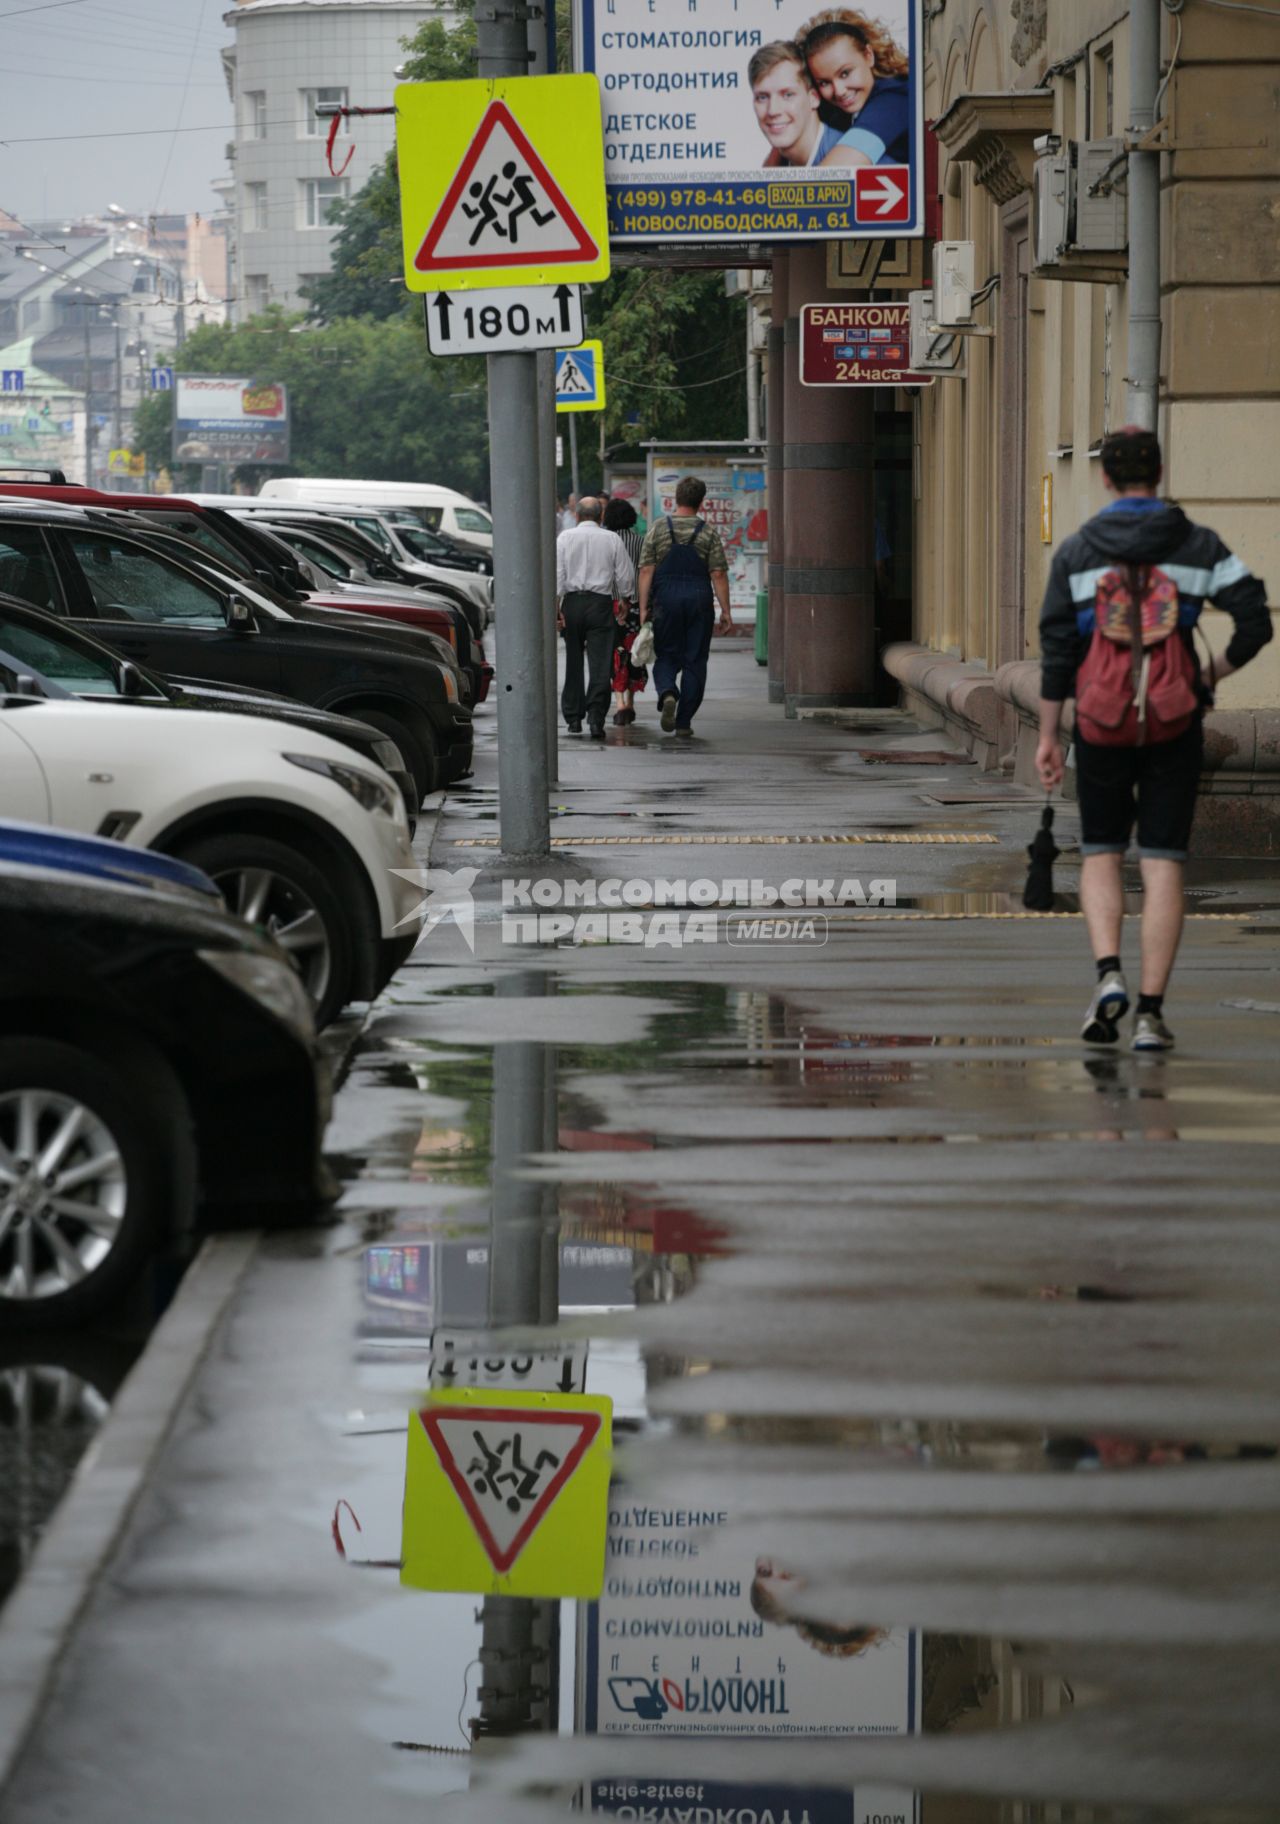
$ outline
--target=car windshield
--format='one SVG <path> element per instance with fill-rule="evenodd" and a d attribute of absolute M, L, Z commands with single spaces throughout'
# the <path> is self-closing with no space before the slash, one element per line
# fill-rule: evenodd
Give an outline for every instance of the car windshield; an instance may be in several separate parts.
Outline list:
<path fill-rule="evenodd" d="M 397 523 L 395 529 L 397 536 L 406 549 L 416 558 L 430 560 L 438 556 L 441 548 L 439 541 L 430 534 L 419 529 L 402 523 Z"/>
<path fill-rule="evenodd" d="M 121 696 L 118 667 L 110 658 L 85 651 L 12 618 L 0 608 L 0 646 L 18 670 L 37 674 L 51 684 L 50 694 Z"/>
<path fill-rule="evenodd" d="M 492 533 L 492 521 L 487 515 L 477 509 L 460 507 L 456 509 L 454 517 L 458 529 L 464 532 L 469 531 L 488 535 Z"/>

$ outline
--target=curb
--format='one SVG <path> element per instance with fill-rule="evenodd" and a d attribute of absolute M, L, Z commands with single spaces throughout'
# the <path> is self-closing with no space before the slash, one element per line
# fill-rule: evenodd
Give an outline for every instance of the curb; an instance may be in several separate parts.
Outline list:
<path fill-rule="evenodd" d="M 215 1235 L 207 1239 L 122 1388 L 101 1431 L 83 1459 L 27 1569 L 0 1614 L 0 1796 L 5 1789 L 32 1734 L 83 1613 L 120 1542 L 221 1321 L 258 1247 L 258 1233 Z"/>

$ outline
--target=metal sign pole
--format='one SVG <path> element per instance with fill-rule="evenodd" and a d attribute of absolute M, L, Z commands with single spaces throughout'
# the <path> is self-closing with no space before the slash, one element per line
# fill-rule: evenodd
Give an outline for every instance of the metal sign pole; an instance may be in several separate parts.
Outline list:
<path fill-rule="evenodd" d="M 549 832 L 545 654 L 548 633 L 543 606 L 543 582 L 537 357 L 532 353 L 503 353 L 487 356 L 490 435 L 490 500 L 494 522 L 494 595 L 498 642 L 499 835 L 503 856 L 524 861 L 550 856 Z M 482 77 L 527 75 L 529 67 L 526 16 L 520 5 L 485 4 L 477 12 L 478 73 Z"/>
<path fill-rule="evenodd" d="M 544 351 L 535 357 L 538 366 L 539 504 L 543 570 L 541 602 L 544 625 L 544 651 L 546 702 L 546 735 L 549 781 L 554 782 L 558 774 L 557 639 L 553 630 L 556 594 L 556 540 L 559 529 L 556 511 L 556 464 L 555 359 L 553 351 Z"/>
<path fill-rule="evenodd" d="M 570 417 L 569 421 L 572 489 L 577 500 L 581 500 L 581 488 L 579 464 L 577 425 L 576 415 Z"/>

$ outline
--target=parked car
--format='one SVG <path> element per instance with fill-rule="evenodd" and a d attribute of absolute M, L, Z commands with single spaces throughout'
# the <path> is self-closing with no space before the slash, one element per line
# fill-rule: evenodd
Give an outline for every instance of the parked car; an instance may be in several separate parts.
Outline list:
<path fill-rule="evenodd" d="M 453 537 L 441 529 L 428 530 L 410 510 L 392 507 L 384 509 L 379 517 L 396 526 L 408 525 L 414 528 L 416 535 L 414 544 L 426 560 L 447 566 L 454 565 L 491 577 L 493 573 L 492 555 L 482 547 Z"/>
<path fill-rule="evenodd" d="M 174 709 L 163 715 L 146 706 L 53 697 L 51 682 L 35 677 L 37 691 L 0 696 L 0 815 L 108 837 L 175 856 L 202 870 L 217 884 L 231 912 L 274 937 L 293 962 L 323 1025 L 349 1000 L 373 998 L 412 949 L 422 923 L 422 898 L 401 797 L 389 776 L 354 763 L 348 748 L 270 720 Z"/>
<path fill-rule="evenodd" d="M 364 635 L 359 628 L 295 620 L 246 584 L 232 584 L 184 552 L 157 548 L 144 533 L 94 520 L 72 507 L 0 500 L 0 592 L 14 595 L 109 643 L 114 651 L 154 671 L 271 691 L 362 720 L 395 742 L 422 796 L 471 769 L 472 718 L 450 673 L 391 634 Z"/>
<path fill-rule="evenodd" d="M 351 626 L 351 616 L 362 617 L 364 632 L 396 635 L 404 645 L 404 627 L 412 627 L 419 655 L 429 656 L 471 680 L 471 702 L 479 676 L 478 662 L 470 650 L 471 631 L 464 596 L 443 599 L 420 589 L 389 588 L 357 589 L 320 581 L 265 524 L 247 525 L 220 509 L 209 510 L 183 497 L 111 494 L 78 486 L 0 485 L 0 497 L 81 507 L 91 519 L 148 534 L 166 531 L 199 548 L 201 561 L 226 573 L 224 580 L 246 583 L 289 617 Z"/>
<path fill-rule="evenodd" d="M 304 1219 L 319 1197 L 319 1151 L 325 1090 L 315 1059 L 310 1004 L 278 945 L 210 904 L 57 869 L 14 869 L 0 861 L 0 1330 L 81 1323 L 116 1300 L 167 1238 L 199 1223 Z"/>
<path fill-rule="evenodd" d="M 15 678 L 25 671 L 39 674 L 54 695 L 66 694 L 94 699 L 267 717 L 338 741 L 394 779 L 404 801 L 411 835 L 416 828 L 418 795 L 415 782 L 393 740 L 356 719 L 320 710 L 262 691 L 211 684 L 198 680 L 165 678 L 121 657 L 100 641 L 12 597 L 0 596 L 0 668 L 7 667 Z"/>
<path fill-rule="evenodd" d="M 222 908 L 222 896 L 216 885 L 203 872 L 177 859 L 148 850 L 130 849 L 115 841 L 0 818 L 0 868 L 13 877 L 23 870 L 63 872 L 112 884 L 122 884 Z M 6 663 L 5 655 L 0 651 L 0 671 Z"/>
<path fill-rule="evenodd" d="M 430 484 L 305 477 L 273 478 L 263 484 L 257 499 L 287 501 L 299 504 L 347 506 L 378 510 L 397 508 L 411 510 L 429 530 L 441 530 L 492 551 L 493 525 L 489 513 L 455 490 Z"/>

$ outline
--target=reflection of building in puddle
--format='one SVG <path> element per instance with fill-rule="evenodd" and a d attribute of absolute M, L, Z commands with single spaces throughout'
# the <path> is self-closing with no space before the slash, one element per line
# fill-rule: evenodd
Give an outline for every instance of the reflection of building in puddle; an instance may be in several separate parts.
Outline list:
<path fill-rule="evenodd" d="M 367 1315 L 361 1330 L 366 1337 L 387 1330 L 429 1331 L 438 1324 L 481 1331 L 488 1320 L 490 1248 L 488 1240 L 429 1238 L 380 1243 L 365 1249 L 364 1299 Z M 566 1239 L 559 1244 L 559 1308 L 565 1315 L 630 1308 L 635 1304 L 633 1252 L 629 1246 L 611 1246 Z"/>

